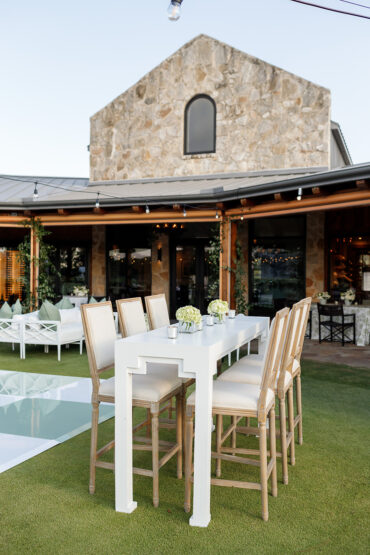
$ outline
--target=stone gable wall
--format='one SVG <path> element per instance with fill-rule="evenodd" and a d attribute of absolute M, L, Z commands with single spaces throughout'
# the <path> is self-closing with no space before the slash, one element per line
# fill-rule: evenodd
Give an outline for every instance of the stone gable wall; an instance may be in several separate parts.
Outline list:
<path fill-rule="evenodd" d="M 90 179 L 94 181 L 230 172 L 240 172 L 265 169 L 319 166 L 330 166 L 330 91 L 255 58 L 202 34 L 191 41 L 91 118 L 90 159 Z M 196 94 L 208 94 L 215 100 L 217 108 L 216 154 L 183 156 L 184 112 L 187 102 Z"/>

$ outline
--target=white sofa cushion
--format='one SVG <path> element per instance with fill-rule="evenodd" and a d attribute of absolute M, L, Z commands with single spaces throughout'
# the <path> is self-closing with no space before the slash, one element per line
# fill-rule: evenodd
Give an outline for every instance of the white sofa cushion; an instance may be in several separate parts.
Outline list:
<path fill-rule="evenodd" d="M 244 411 L 244 410 L 257 412 L 259 399 L 261 391 L 259 386 L 252 384 L 246 384 L 216 380 L 213 383 L 213 397 L 212 406 L 214 409 L 225 408 Z M 274 391 L 270 389 L 268 391 L 266 405 L 268 410 L 273 403 L 275 396 Z M 187 403 L 188 405 L 195 406 L 196 391 L 189 396 Z"/>
<path fill-rule="evenodd" d="M 67 324 L 71 324 L 78 323 L 82 325 L 81 313 L 79 308 L 75 308 L 71 309 L 59 309 L 62 327 L 63 326 Z"/>

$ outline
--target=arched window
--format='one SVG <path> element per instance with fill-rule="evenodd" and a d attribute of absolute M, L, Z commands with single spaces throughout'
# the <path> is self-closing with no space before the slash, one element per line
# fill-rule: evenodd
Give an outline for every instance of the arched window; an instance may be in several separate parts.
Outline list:
<path fill-rule="evenodd" d="M 204 95 L 197 95 L 189 101 L 185 109 L 185 126 L 184 149 L 184 154 L 198 154 L 215 152 L 216 134 L 216 105 L 211 97 Z"/>

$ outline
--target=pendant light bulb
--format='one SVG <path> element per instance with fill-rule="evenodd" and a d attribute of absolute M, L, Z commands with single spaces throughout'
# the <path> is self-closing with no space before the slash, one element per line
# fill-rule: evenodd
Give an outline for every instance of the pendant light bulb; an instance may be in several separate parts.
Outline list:
<path fill-rule="evenodd" d="M 215 218 L 218 219 L 219 219 L 219 215 L 218 210 L 217 208 L 216 211 Z"/>
<path fill-rule="evenodd" d="M 33 199 L 35 202 L 38 198 L 38 195 L 37 182 L 34 183 L 35 187 L 34 185 Z"/>
<path fill-rule="evenodd" d="M 298 188 L 297 201 L 301 201 L 302 199 L 302 192 L 303 194 L 302 188 Z"/>
<path fill-rule="evenodd" d="M 150 209 L 148 205 L 146 205 L 145 212 L 147 214 L 151 213 L 150 212 Z"/>
<path fill-rule="evenodd" d="M 183 211 L 183 217 L 186 217 L 187 215 L 186 209 L 184 204 Z"/>
<path fill-rule="evenodd" d="M 96 197 L 95 207 L 98 208 L 100 207 L 100 203 L 99 198 L 100 193 L 97 193 L 97 199 Z"/>
<path fill-rule="evenodd" d="M 181 6 L 182 0 L 171 0 L 167 10 L 168 19 L 171 21 L 176 21 L 180 18 L 181 12 Z"/>

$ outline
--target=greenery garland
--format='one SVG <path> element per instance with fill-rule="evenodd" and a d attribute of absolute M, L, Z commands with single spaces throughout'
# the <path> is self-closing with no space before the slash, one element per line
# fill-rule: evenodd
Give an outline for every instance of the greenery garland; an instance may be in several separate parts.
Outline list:
<path fill-rule="evenodd" d="M 32 230 L 39 243 L 39 257 L 31 257 L 31 233 L 26 235 L 23 241 L 18 246 L 19 253 L 17 258 L 24 266 L 24 274 L 21 279 L 25 297 L 23 303 L 27 312 L 38 308 L 40 302 L 46 299 L 53 299 L 55 295 L 54 289 L 56 280 L 60 278 L 60 274 L 52 260 L 55 255 L 56 251 L 55 247 L 45 242 L 44 238 L 51 233 L 42 226 L 40 219 L 34 218 L 22 222 L 23 226 Z M 31 263 L 38 267 L 38 277 L 37 296 L 31 291 L 30 274 Z"/>

